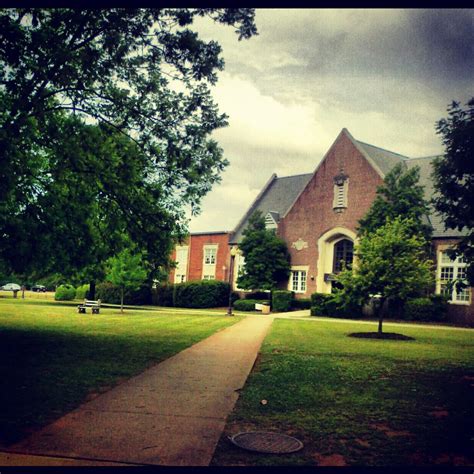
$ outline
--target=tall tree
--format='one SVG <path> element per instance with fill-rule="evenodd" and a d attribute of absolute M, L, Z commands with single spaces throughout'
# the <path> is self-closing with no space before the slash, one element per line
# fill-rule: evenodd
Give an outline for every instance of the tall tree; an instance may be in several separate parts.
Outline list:
<path fill-rule="evenodd" d="M 429 213 L 428 202 L 425 200 L 423 187 L 419 183 L 419 166 L 407 169 L 401 164 L 397 164 L 391 171 L 386 174 L 383 185 L 379 186 L 377 190 L 377 196 L 368 212 L 359 222 L 359 235 L 366 235 L 385 225 L 386 218 L 393 219 L 399 216 L 403 218 L 409 218 L 412 226 L 411 231 L 414 234 L 421 234 L 429 242 L 432 231 L 431 226 L 426 222 L 426 217 Z"/>
<path fill-rule="evenodd" d="M 279 238 L 273 230 L 267 230 L 265 226 L 265 219 L 260 211 L 257 211 L 250 217 L 248 225 L 244 232 L 244 237 L 239 246 L 245 259 L 245 263 L 243 271 L 236 282 L 239 288 L 252 290 L 272 290 L 277 288 L 279 283 L 287 280 L 290 272 L 290 256 L 285 241 Z"/>
<path fill-rule="evenodd" d="M 453 255 L 463 255 L 467 263 L 467 278 L 470 284 L 474 286 L 474 97 L 469 100 L 464 110 L 458 102 L 453 102 L 448 109 L 448 117 L 438 121 L 436 129 L 438 134 L 442 136 L 443 143 L 445 147 L 445 155 L 434 161 L 434 185 L 437 193 L 433 199 L 433 204 L 443 217 L 446 228 L 464 230 L 466 235 L 461 241 Z"/>
<path fill-rule="evenodd" d="M 220 174 L 227 164 L 217 143 L 210 138 L 212 131 L 226 125 L 226 116 L 220 113 L 211 97 L 210 89 L 224 65 L 220 46 L 214 41 L 205 42 L 190 28 L 196 17 L 206 17 L 234 28 L 240 40 L 256 34 L 253 9 L 76 9 L 54 8 L 50 9 L 1 9 L 0 17 L 0 259 L 10 271 L 77 272 L 118 251 L 124 234 L 137 244 L 147 243 L 147 251 L 158 267 L 167 264 L 173 238 L 177 238 L 185 232 L 184 208 L 188 206 L 197 214 L 201 199 L 220 178 Z"/>
<path fill-rule="evenodd" d="M 378 303 L 375 307 L 375 314 L 379 321 L 378 332 L 382 334 L 383 314 L 382 309 L 385 301 L 389 298 L 397 298 L 402 300 L 420 293 L 429 288 L 434 282 L 432 267 L 433 262 L 426 257 L 426 241 L 422 235 L 413 233 L 414 222 L 411 218 L 403 219 L 398 216 L 392 220 L 387 218 L 385 224 L 373 232 L 364 234 L 355 249 L 356 260 L 352 268 L 344 269 L 337 277 L 337 281 L 342 285 L 342 289 L 334 295 L 337 302 L 347 304 L 354 303 L 362 305 L 370 301 L 373 296 L 378 295 Z"/>
<path fill-rule="evenodd" d="M 124 299 L 124 293 L 126 289 L 133 290 L 137 290 L 147 277 L 147 271 L 144 266 L 143 260 L 145 256 L 140 252 L 133 252 L 130 248 L 126 248 L 117 255 L 109 259 L 107 263 L 107 273 L 106 280 L 119 287 L 120 288 L 121 302 L 121 313 L 123 313 Z"/>

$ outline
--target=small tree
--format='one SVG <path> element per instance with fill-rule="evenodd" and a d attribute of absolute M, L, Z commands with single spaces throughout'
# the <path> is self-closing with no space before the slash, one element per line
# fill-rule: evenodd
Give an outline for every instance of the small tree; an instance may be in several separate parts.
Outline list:
<path fill-rule="evenodd" d="M 245 265 L 242 274 L 238 277 L 237 284 L 239 288 L 253 290 L 272 290 L 278 287 L 279 283 L 288 279 L 290 271 L 290 256 L 285 242 L 276 235 L 274 231 L 266 229 L 264 217 L 260 211 L 257 211 L 250 217 L 248 226 L 244 233 L 244 237 L 239 247 L 242 252 L 245 259 Z"/>
<path fill-rule="evenodd" d="M 423 237 L 412 233 L 414 223 L 412 219 L 404 219 L 397 217 L 392 220 L 387 219 L 385 224 L 374 232 L 363 235 L 355 250 L 356 259 L 353 268 L 343 270 L 337 277 L 338 282 L 342 284 L 343 289 L 335 295 L 336 300 L 346 305 L 352 302 L 362 305 L 370 301 L 371 297 L 378 296 L 378 303 L 375 307 L 375 315 L 378 319 L 378 334 L 382 333 L 383 314 L 382 310 L 384 302 L 389 298 L 394 297 L 403 299 L 418 294 L 432 285 L 434 281 L 432 270 L 433 262 L 427 258 L 425 251 L 427 243 Z"/>
<path fill-rule="evenodd" d="M 466 234 L 461 241 L 453 255 L 463 255 L 467 263 L 467 278 L 470 284 L 474 286 L 474 148 L 474 97 L 469 101 L 465 110 L 461 108 L 459 103 L 453 102 L 448 109 L 449 117 L 441 119 L 437 124 L 437 133 L 442 136 L 446 151 L 444 156 L 434 161 L 434 186 L 438 193 L 433 199 L 434 206 L 443 216 L 446 228 L 465 230 Z"/>
<path fill-rule="evenodd" d="M 143 265 L 143 255 L 140 253 L 134 253 L 129 249 L 125 249 L 116 256 L 109 259 L 108 262 L 108 270 L 106 280 L 119 287 L 120 287 L 121 297 L 121 313 L 123 313 L 124 292 L 126 288 L 132 290 L 138 289 L 145 280 L 147 276 L 147 272 Z"/>
<path fill-rule="evenodd" d="M 397 164 L 391 171 L 386 174 L 383 185 L 378 187 L 377 192 L 377 196 L 368 212 L 359 222 L 359 227 L 358 231 L 361 236 L 373 232 L 385 224 L 387 218 L 394 219 L 398 216 L 405 218 L 411 218 L 411 233 L 416 234 L 422 234 L 428 243 L 430 240 L 432 231 L 431 226 L 423 220 L 429 213 L 429 209 L 428 204 L 424 197 L 424 192 L 423 188 L 419 183 L 419 166 L 406 170 L 402 164 Z"/>

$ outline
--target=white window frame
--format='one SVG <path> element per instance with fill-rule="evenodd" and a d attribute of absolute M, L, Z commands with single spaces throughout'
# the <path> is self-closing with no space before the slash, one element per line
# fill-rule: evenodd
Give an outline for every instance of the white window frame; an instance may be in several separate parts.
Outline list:
<path fill-rule="evenodd" d="M 437 254 L 437 266 L 436 293 L 441 294 L 443 291 L 443 283 L 460 279 L 465 281 L 466 263 L 460 255 L 454 260 L 450 259 L 446 252 L 451 247 L 439 247 Z M 450 294 L 449 302 L 452 304 L 463 305 L 470 305 L 472 297 L 471 292 L 471 288 L 468 286 L 458 293 L 454 284 Z M 450 278 L 445 278 L 448 274 Z"/>
<path fill-rule="evenodd" d="M 290 276 L 288 284 L 288 290 L 300 294 L 306 294 L 308 287 L 307 285 L 308 281 L 308 274 L 309 266 L 292 266 L 291 269 Z M 296 283 L 296 285 L 293 284 Z"/>
<path fill-rule="evenodd" d="M 203 247 L 203 262 L 202 279 L 209 280 L 215 279 L 217 259 L 218 255 L 218 244 L 204 244 Z"/>
<path fill-rule="evenodd" d="M 176 246 L 176 261 L 177 265 L 175 269 L 174 283 L 181 283 L 186 281 L 187 275 L 187 270 L 189 254 L 189 245 L 184 245 L 182 246 Z M 177 257 L 181 254 L 182 256 L 185 252 L 185 258 L 183 262 Z"/>

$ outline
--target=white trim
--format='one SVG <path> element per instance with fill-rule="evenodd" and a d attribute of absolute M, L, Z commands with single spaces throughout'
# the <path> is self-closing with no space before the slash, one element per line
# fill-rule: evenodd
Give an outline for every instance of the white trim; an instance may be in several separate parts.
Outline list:
<path fill-rule="evenodd" d="M 297 265 L 299 266 L 291 266 L 291 269 L 287 288 L 288 288 L 289 291 L 293 291 L 294 293 L 303 294 L 307 293 L 308 285 L 309 266 Z M 297 272 L 304 272 L 306 277 L 305 280 L 305 289 L 301 291 L 301 278 L 298 278 L 298 289 L 296 290 L 293 289 L 293 275 Z"/>
<path fill-rule="evenodd" d="M 217 261 L 218 259 L 218 244 L 203 244 L 202 271 L 202 279 L 215 279 Z M 206 263 L 206 250 L 215 250 L 214 263 Z"/>

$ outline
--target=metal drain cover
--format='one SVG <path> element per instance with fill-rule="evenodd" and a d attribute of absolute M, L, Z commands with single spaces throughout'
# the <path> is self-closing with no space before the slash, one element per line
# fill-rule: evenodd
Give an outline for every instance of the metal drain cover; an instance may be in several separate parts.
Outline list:
<path fill-rule="evenodd" d="M 297 451 L 303 448 L 303 443 L 295 438 L 284 434 L 258 431 L 252 432 L 243 432 L 228 438 L 232 443 L 244 449 L 264 453 L 271 453 L 275 454 L 292 453 Z"/>

